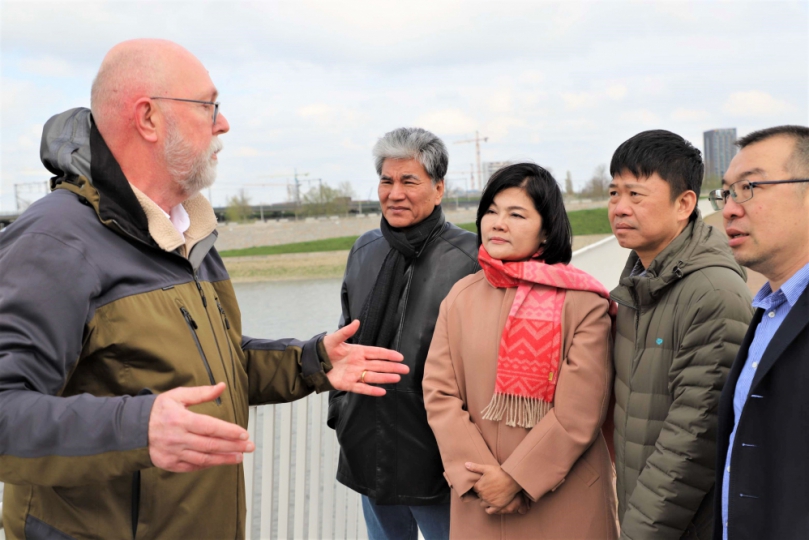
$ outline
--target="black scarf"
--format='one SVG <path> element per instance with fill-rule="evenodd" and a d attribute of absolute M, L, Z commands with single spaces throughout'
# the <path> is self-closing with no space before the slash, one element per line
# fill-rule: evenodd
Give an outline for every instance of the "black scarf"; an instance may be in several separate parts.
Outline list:
<path fill-rule="evenodd" d="M 398 229 L 390 226 L 383 215 L 380 226 L 381 232 L 391 247 L 383 262 L 375 283 L 359 315 L 360 327 L 358 335 L 354 338 L 356 343 L 389 348 L 393 345 L 397 325 L 396 314 L 400 298 L 406 283 L 405 275 L 407 267 L 420 252 L 442 217 L 441 205 L 438 205 L 426 219 L 410 227 Z"/>

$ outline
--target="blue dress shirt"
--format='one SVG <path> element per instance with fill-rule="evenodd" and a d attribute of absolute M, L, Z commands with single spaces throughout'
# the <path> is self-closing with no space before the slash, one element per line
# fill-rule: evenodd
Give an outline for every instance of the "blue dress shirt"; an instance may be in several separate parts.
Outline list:
<path fill-rule="evenodd" d="M 754 337 L 750 345 L 747 358 L 736 383 L 733 402 L 734 416 L 734 427 L 730 437 L 723 475 L 722 506 L 723 539 L 727 540 L 729 489 L 732 451 L 737 428 L 747 398 L 757 398 L 756 394 L 748 395 L 759 363 L 770 342 L 792 307 L 804 292 L 809 282 L 809 263 L 782 285 L 778 291 L 772 292 L 769 282 L 765 284 L 753 299 L 752 306 L 766 311 L 756 328 Z"/>

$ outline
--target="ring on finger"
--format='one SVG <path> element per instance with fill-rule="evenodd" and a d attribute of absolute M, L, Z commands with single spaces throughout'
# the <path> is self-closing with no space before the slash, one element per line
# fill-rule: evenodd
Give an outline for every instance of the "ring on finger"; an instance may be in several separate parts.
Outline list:
<path fill-rule="evenodd" d="M 361 375 L 360 380 L 361 383 L 365 384 L 365 380 L 364 380 L 367 373 L 367 370 L 364 370 Z"/>

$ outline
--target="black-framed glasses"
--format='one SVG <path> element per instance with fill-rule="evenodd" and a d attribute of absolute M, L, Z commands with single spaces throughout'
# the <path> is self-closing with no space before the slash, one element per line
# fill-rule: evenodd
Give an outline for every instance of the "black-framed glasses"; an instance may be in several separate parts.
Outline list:
<path fill-rule="evenodd" d="M 809 179 L 791 179 L 789 180 L 757 181 L 750 181 L 744 180 L 733 183 L 726 190 L 721 189 L 713 190 L 708 193 L 708 198 L 714 210 L 718 211 L 723 209 L 729 196 L 732 198 L 735 203 L 743 203 L 753 198 L 753 188 L 760 185 L 775 184 L 808 183 Z"/>
<path fill-rule="evenodd" d="M 203 104 L 210 105 L 214 105 L 213 118 L 213 124 L 215 125 L 217 120 L 220 102 L 205 101 L 189 99 L 180 98 L 164 97 L 150 97 L 150 99 L 160 99 L 176 101 L 183 102 Z"/>

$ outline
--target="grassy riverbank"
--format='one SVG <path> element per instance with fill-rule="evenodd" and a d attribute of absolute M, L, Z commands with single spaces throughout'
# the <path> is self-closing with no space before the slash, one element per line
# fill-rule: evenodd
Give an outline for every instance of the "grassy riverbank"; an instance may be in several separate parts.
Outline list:
<path fill-rule="evenodd" d="M 307 279 L 329 279 L 342 277 L 349 251 L 345 249 L 338 251 L 328 251 L 297 253 L 289 253 L 253 256 L 233 256 L 223 259 L 233 282 L 279 281 Z M 575 236 L 573 240 L 573 250 L 580 249 L 607 236 L 600 235 Z"/>
<path fill-rule="evenodd" d="M 328 252 L 349 250 L 359 236 L 345 236 L 334 238 L 269 246 L 262 246 L 243 249 L 228 250 L 220 252 L 221 257 L 248 257 L 290 254 Z M 568 213 L 574 236 L 583 236 L 611 234 L 610 228 L 607 216 L 607 208 L 592 209 L 572 211 Z M 477 231 L 475 223 L 464 223 L 457 226 L 473 232 Z"/>

